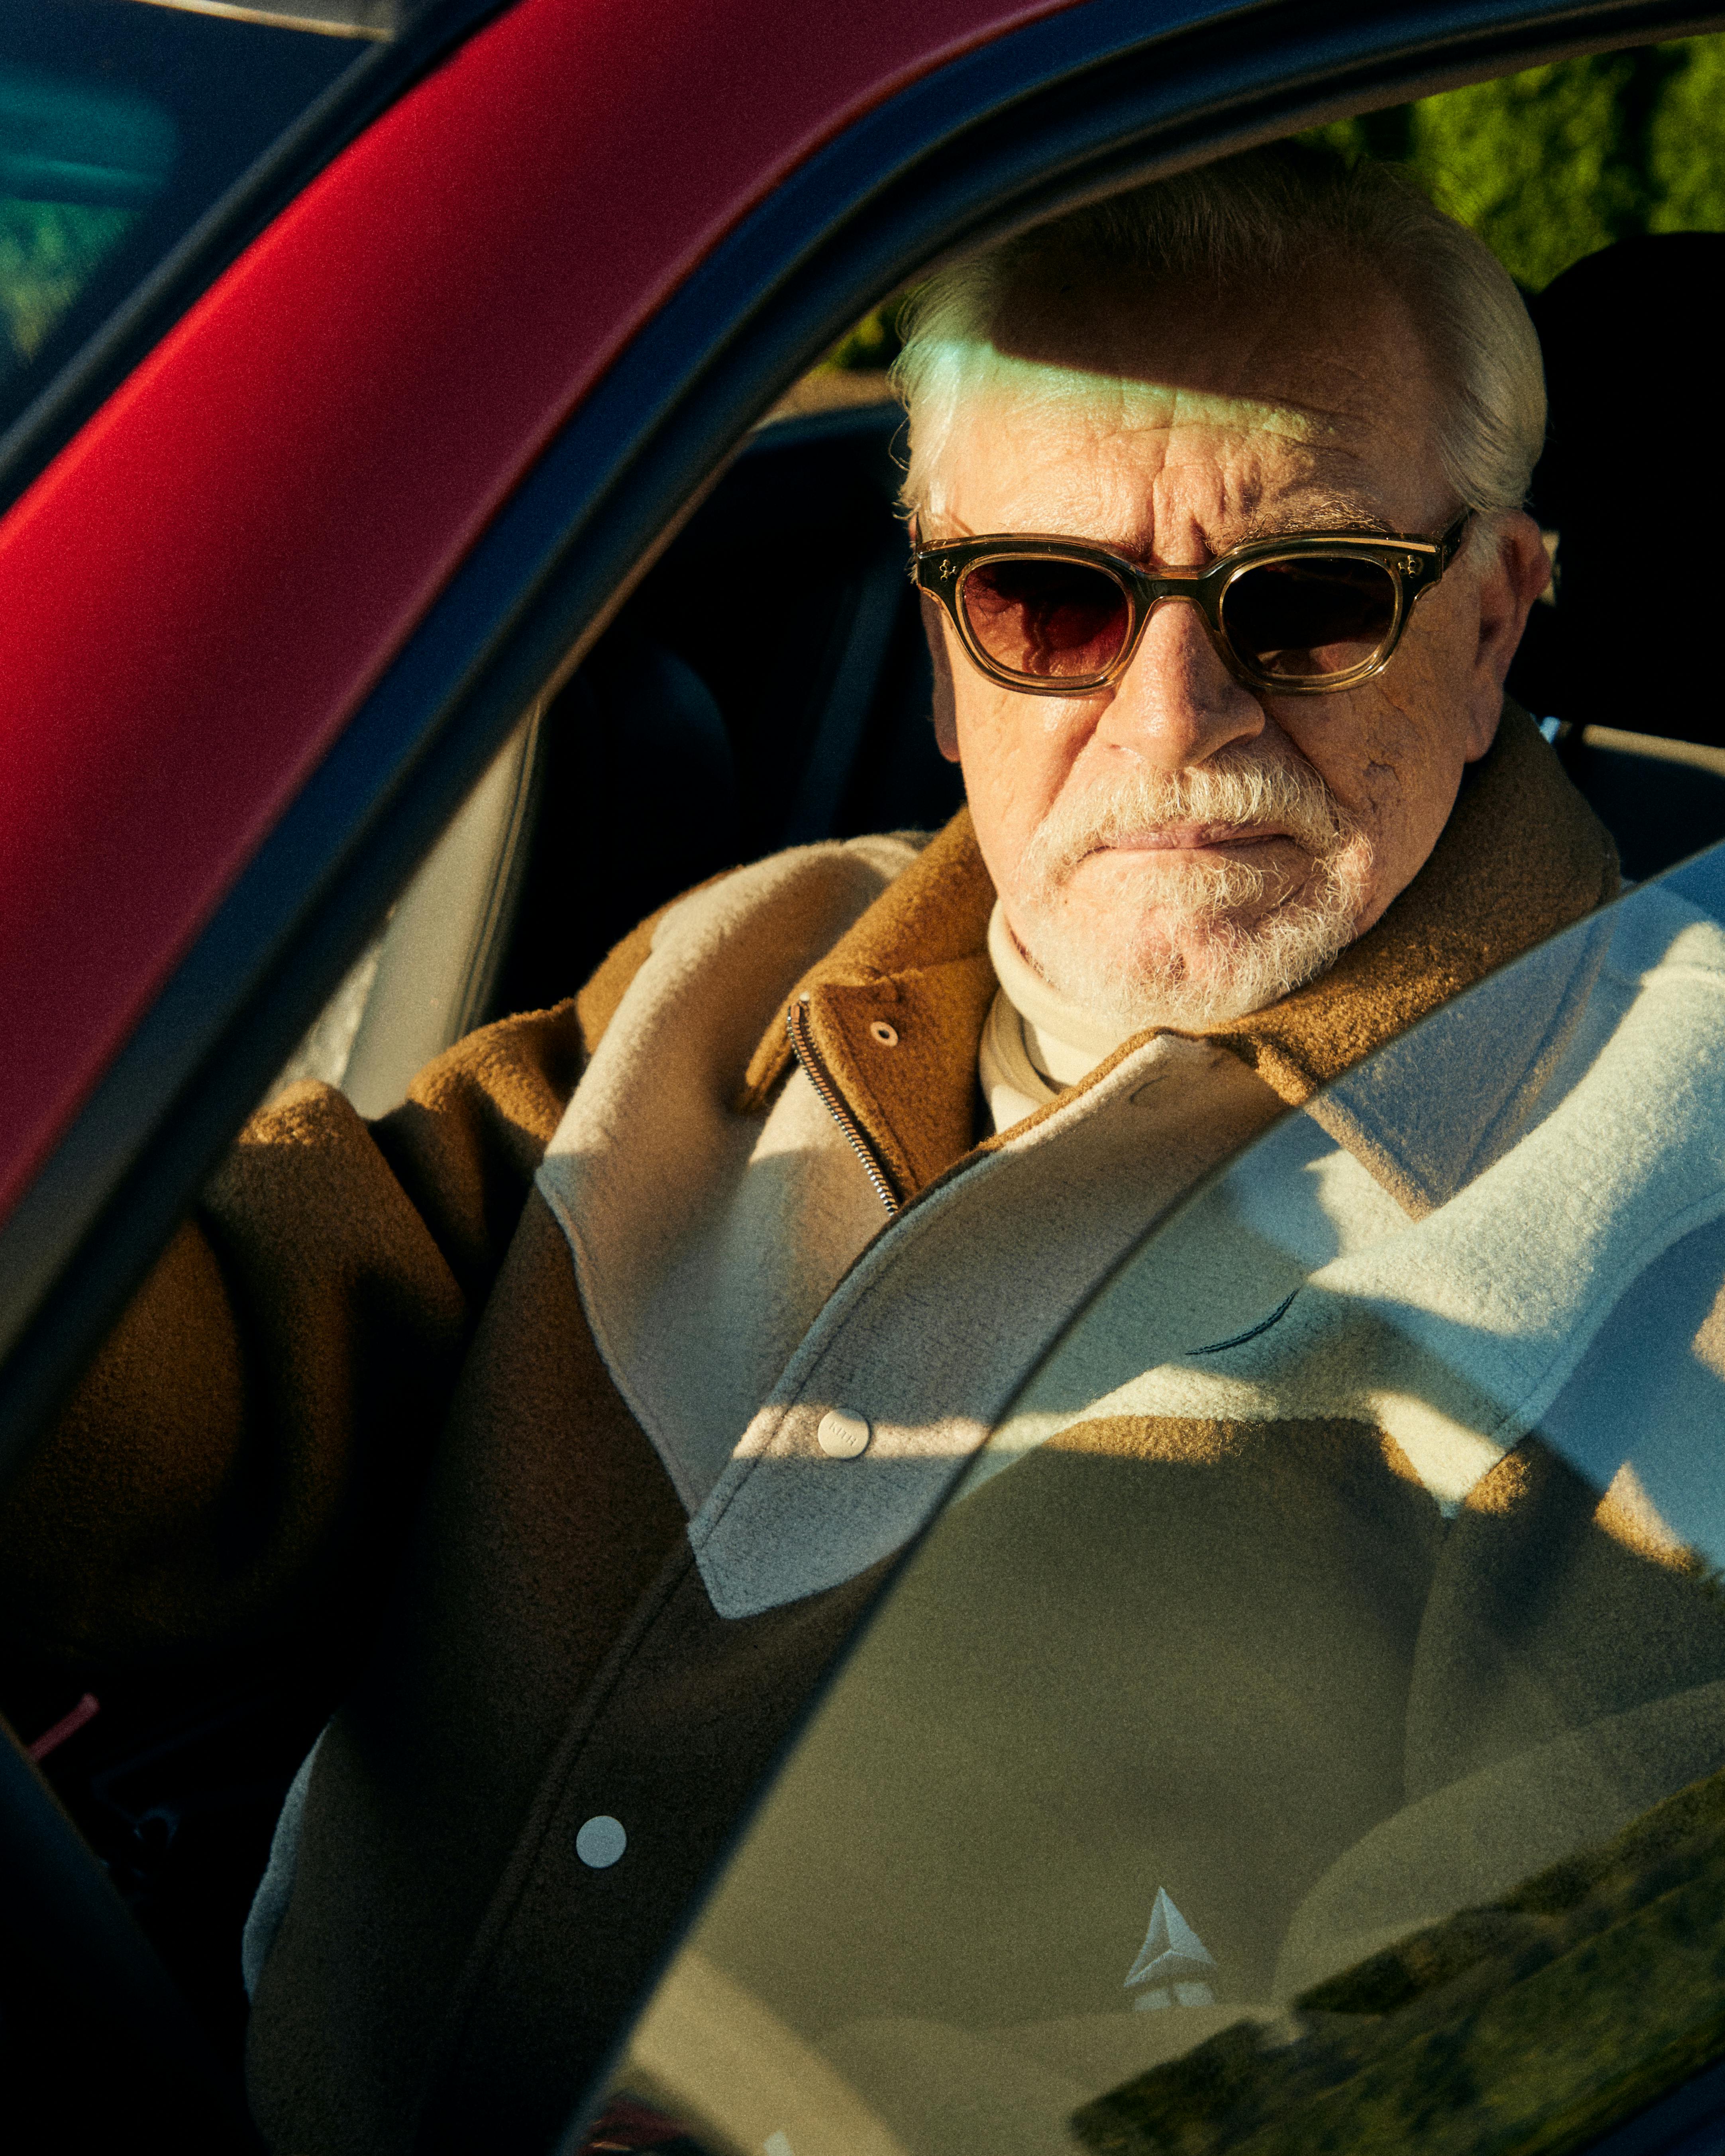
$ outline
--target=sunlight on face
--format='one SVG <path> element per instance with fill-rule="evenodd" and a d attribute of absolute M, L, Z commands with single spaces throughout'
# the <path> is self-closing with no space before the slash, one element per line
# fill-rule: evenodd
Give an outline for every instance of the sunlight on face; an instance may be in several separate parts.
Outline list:
<path fill-rule="evenodd" d="M 1502 627 L 1485 634 L 1490 579 L 1463 562 L 1425 598 L 1384 672 L 1355 689 L 1317 697 L 1272 696 L 1247 690 L 1227 671 L 1193 606 L 1170 603 L 1153 613 L 1130 668 L 1112 687 L 1070 697 L 1023 696 L 974 670 L 948 630 L 958 748 L 979 841 L 1015 938 L 1048 979 L 1087 1009 L 1125 1023 L 1209 1026 L 1273 1000 L 1321 969 L 1379 915 L 1422 865 L 1450 814 L 1465 764 L 1491 745 L 1506 667 L 1532 592 L 1500 577 Z M 1435 534 L 1455 512 L 1435 447 L 1435 395 L 1407 311 L 1368 273 L 1339 270 L 1252 300 L 1177 290 L 1097 300 L 1087 318 L 1054 338 L 1030 331 L 983 357 L 956 407 L 932 475 L 926 537 L 1033 531 L 1085 538 L 1153 566 L 1197 567 L 1250 538 L 1289 530 L 1373 529 Z"/>
<path fill-rule="evenodd" d="M 1011 413 L 1015 429 L 1030 424 L 1051 431 L 1067 429 L 1124 439 L 1137 435 L 1175 437 L 1197 428 L 1310 443 L 1327 430 L 1322 416 L 1290 405 L 1162 381 L 1126 377 L 1079 365 L 1060 365 L 983 345 L 950 345 L 942 349 L 934 372 L 934 398 L 944 406 L 949 398 L 955 425 L 942 434 L 943 450 L 965 407 Z M 931 462 L 926 514 L 943 521 L 950 512 L 947 481 L 952 459 L 937 455 Z"/>

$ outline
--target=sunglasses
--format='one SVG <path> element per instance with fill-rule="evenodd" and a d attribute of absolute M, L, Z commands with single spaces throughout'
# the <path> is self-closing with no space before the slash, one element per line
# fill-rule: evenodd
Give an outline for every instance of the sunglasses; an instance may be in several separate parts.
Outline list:
<path fill-rule="evenodd" d="M 1222 555 L 1204 569 L 1150 572 L 1103 547 L 1052 535 L 996 535 L 927 547 L 913 544 L 911 581 L 945 610 L 973 662 L 988 678 L 1023 693 L 1071 696 L 1110 685 L 1127 671 L 1153 609 L 1168 599 L 1196 605 L 1218 654 L 1244 686 L 1286 695 L 1329 694 L 1357 685 L 1380 671 L 1394 653 L 1414 603 L 1445 574 L 1474 511 L 1466 509 L 1439 537 L 1312 533 L 1251 542 Z"/>

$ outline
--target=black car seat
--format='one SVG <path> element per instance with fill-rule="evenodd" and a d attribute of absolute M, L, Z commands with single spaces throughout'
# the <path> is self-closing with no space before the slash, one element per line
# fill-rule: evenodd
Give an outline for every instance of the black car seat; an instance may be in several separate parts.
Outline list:
<path fill-rule="evenodd" d="M 963 798 L 957 772 L 938 757 L 930 726 L 932 687 L 902 526 L 894 510 L 899 408 L 881 400 L 775 422 L 761 429 L 654 567 L 546 716 L 537 831 L 511 950 L 492 999 L 495 1011 L 532 1008 L 571 993 L 619 937 L 660 905 L 720 870 L 789 846 L 884 829 L 938 827 Z"/>
<path fill-rule="evenodd" d="M 732 746 L 718 704 L 699 673 L 631 619 L 611 630 L 547 709 L 533 840 L 507 957 L 490 996 L 491 1014 L 545 1007 L 575 992 L 615 941 L 669 899 L 743 858 L 739 842 L 738 778 Z"/>
<path fill-rule="evenodd" d="M 787 846 L 880 829 L 938 827 L 959 805 L 962 785 L 932 743 L 927 660 L 895 499 L 901 411 L 880 399 L 764 425 L 650 572 L 578 671 L 507 743 L 277 1082 L 312 1075 L 341 1086 L 366 1116 L 387 1112 L 426 1060 L 490 1015 L 547 1005 L 572 992 L 617 939 L 660 905 L 721 870 Z"/>
<path fill-rule="evenodd" d="M 1725 836 L 1725 685 L 1715 664 L 1712 603 L 1685 603 L 1690 566 L 1711 558 L 1702 540 L 1725 489 L 1725 452 L 1709 419 L 1718 372 L 1715 307 L 1725 281 L 1725 234 L 1681 233 L 1619 241 L 1574 264 L 1529 304 L 1543 351 L 1550 412 L 1548 446 L 1533 477 L 1531 507 L 1558 541 L 1555 603 L 1537 605 L 1508 685 L 1537 715 L 1563 722 L 1558 747 L 1573 776 L 1617 839 L 1627 874 L 1644 877 Z"/>

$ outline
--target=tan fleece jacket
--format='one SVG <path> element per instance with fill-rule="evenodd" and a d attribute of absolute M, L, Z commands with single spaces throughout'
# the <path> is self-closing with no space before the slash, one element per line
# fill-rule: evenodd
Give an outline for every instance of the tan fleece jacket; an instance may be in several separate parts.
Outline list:
<path fill-rule="evenodd" d="M 891 840 L 813 848 L 729 877 L 635 932 L 572 1004 L 487 1029 L 428 1069 L 403 1108 L 369 1130 L 326 1088 L 300 1088 L 250 1125 L 0 1518 L 8 1623 L 38 1647 L 104 1658 L 280 1634 L 364 1582 L 395 1533 L 407 1541 L 367 1672 L 320 1745 L 297 1846 L 294 1888 L 254 2000 L 250 2070 L 255 2108 L 274 2146 L 309 2152 L 490 2146 L 501 2128 L 550 2138 L 629 2009 L 741 1807 L 903 1543 L 991 1440 L 1136 1460 L 1163 1456 L 1145 1431 L 1280 1416 L 1286 1379 L 1249 1375 L 1214 1405 L 1173 1392 L 1029 1427 L 1017 1409 L 1042 1352 L 1093 1307 L 1101 1326 L 1078 1397 L 1096 1403 L 1153 1370 L 1124 1370 L 1101 1287 L 1238 1136 L 1296 1106 L 1408 1221 L 1436 1220 L 1536 1127 L 1604 962 L 1585 934 L 1500 1014 L 1502 1050 L 1409 1112 L 1390 1082 L 1319 1090 L 1460 989 L 1587 914 L 1616 889 L 1612 848 L 1525 717 L 1512 709 L 1422 875 L 1322 980 L 1204 1044 L 1127 1043 L 1060 1103 L 974 1147 L 978 1041 L 995 984 L 984 942 L 993 892 L 964 816 L 918 854 Z M 892 1221 L 797 1091 L 786 1014 L 805 997 L 812 1047 L 903 1208 Z M 1418 1484 L 1377 1417 L 1385 1384 L 1367 1385 L 1311 1457 L 1368 1443 L 1353 1473 Z M 757 1334 L 733 1353 L 724 1260 L 789 1217 L 789 1255 L 757 1271 Z M 1199 1057 L 1229 1111 L 1216 1125 L 1160 1120 L 1158 1063 Z M 817 1430 L 832 1405 L 861 1405 L 874 1429 L 857 1473 L 822 1453 Z M 612 1867 L 583 1865 L 577 1830 L 600 1814 L 624 1820 L 629 1852 Z M 1409 1592 L 1430 1591 L 1430 1537 L 1418 1528 Z M 964 1502 L 972 1511 L 1024 1484 L 1020 1466 Z M 1013 1238 L 1022 1219 L 1040 1224 L 1031 1263 Z"/>

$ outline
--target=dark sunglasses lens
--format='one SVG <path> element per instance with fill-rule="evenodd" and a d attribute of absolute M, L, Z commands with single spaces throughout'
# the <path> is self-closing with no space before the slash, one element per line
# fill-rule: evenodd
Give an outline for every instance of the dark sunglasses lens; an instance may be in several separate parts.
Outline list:
<path fill-rule="evenodd" d="M 1048 680 L 1093 680 L 1106 674 L 1124 646 L 1131 620 L 1127 592 L 1106 571 L 1084 563 L 1055 560 L 1021 559 L 986 562 L 970 571 L 961 588 L 961 602 L 972 634 L 981 650 L 995 664 L 1017 675 Z"/>
<path fill-rule="evenodd" d="M 1240 656 L 1271 679 L 1307 680 L 1341 674 L 1370 662 L 1389 637 L 1395 618 L 1396 586 L 1389 569 L 1371 561 L 1341 557 L 1315 556 L 1266 563 L 1245 570 L 1228 586 L 1222 603 L 1222 619 L 1230 642 Z"/>

